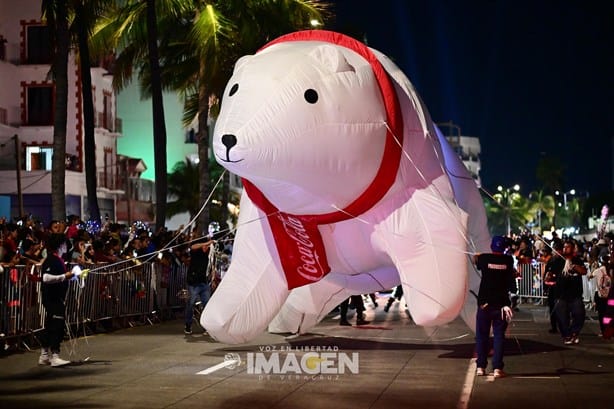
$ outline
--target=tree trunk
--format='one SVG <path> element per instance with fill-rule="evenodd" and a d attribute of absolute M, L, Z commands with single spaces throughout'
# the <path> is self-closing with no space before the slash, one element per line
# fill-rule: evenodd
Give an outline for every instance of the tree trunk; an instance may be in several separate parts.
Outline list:
<path fill-rule="evenodd" d="M 156 224 L 156 229 L 164 227 L 166 215 L 167 183 L 167 167 L 166 148 L 167 138 L 166 134 L 160 69 L 158 57 L 157 28 L 157 22 L 155 6 L 155 0 L 147 0 L 147 28 L 149 59 L 151 74 L 152 104 L 153 121 L 155 174 L 156 194 L 156 210 L 155 214 Z"/>
<path fill-rule="evenodd" d="M 70 42 L 69 35 L 66 2 L 58 1 L 55 19 L 55 47 L 53 61 L 53 70 L 55 85 L 55 100 L 52 167 L 51 185 L 52 219 L 66 221 L 65 184 L 66 154 L 67 115 L 68 95 L 68 59 Z"/>
<path fill-rule="evenodd" d="M 200 201 L 201 205 L 205 204 L 210 194 L 209 154 L 209 138 L 208 123 L 209 97 L 203 74 L 205 64 L 201 59 L 199 73 L 199 101 L 198 124 L 198 144 L 200 188 Z M 197 226 L 197 232 L 203 234 L 208 231 L 208 227 L 210 216 L 210 203 L 208 203 L 203 210 L 200 215 Z"/>
<path fill-rule="evenodd" d="M 78 30 L 77 34 L 79 51 L 83 105 L 84 133 L 84 162 L 88 207 L 90 219 L 100 226 L 101 220 L 99 206 L 97 198 L 97 186 L 96 163 L 95 147 L 94 112 L 91 77 L 91 69 L 87 30 L 83 20 L 85 18 L 82 1 L 76 2 L 76 17 Z"/>

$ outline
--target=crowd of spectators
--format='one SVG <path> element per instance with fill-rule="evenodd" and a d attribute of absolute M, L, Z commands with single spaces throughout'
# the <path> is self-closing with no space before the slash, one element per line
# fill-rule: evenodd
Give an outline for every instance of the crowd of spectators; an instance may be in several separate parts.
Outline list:
<path fill-rule="evenodd" d="M 612 251 L 611 247 L 614 242 L 614 232 L 605 233 L 602 238 L 595 237 L 590 240 L 582 239 L 577 239 L 565 236 L 559 237 L 556 232 L 552 232 L 550 237 L 541 236 L 526 232 L 522 234 L 507 237 L 508 243 L 508 254 L 513 255 L 517 264 L 529 264 L 544 261 L 544 258 L 550 256 L 555 243 L 562 243 L 566 240 L 571 240 L 574 242 L 576 255 L 582 258 L 590 269 L 598 267 L 600 256 L 609 255 Z"/>
<path fill-rule="evenodd" d="M 45 242 L 51 233 L 65 233 L 67 240 L 67 250 L 64 256 L 66 262 L 80 264 L 112 263 L 132 259 L 136 262 L 172 262 L 188 265 L 190 243 L 198 238 L 195 229 L 191 230 L 181 227 L 175 232 L 162 227 L 152 232 L 144 223 L 136 222 L 130 225 L 116 223 L 106 218 L 101 227 L 84 222 L 77 216 L 69 216 L 67 220 L 53 220 L 46 226 L 30 217 L 14 222 L 8 221 L 4 218 L 0 218 L 0 268 L 22 265 L 40 264 L 46 256 Z M 225 246 L 225 253 L 230 254 L 232 236 L 223 233 L 224 241 L 229 244 Z"/>

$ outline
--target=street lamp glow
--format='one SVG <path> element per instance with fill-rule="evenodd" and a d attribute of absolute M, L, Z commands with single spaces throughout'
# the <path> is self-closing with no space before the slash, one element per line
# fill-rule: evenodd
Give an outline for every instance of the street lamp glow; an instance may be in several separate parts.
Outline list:
<path fill-rule="evenodd" d="M 509 188 L 505 188 L 501 185 L 497 186 L 497 191 L 501 192 L 504 209 L 505 214 L 506 218 L 507 230 L 507 235 L 511 237 L 511 218 L 512 198 L 513 200 L 512 193 L 519 192 L 520 188 L 520 184 L 516 184 Z"/>
<path fill-rule="evenodd" d="M 558 190 L 555 191 L 555 195 L 558 196 L 562 194 L 563 196 L 563 203 L 566 210 L 567 208 L 567 196 L 568 194 L 572 196 L 573 196 L 576 194 L 576 190 L 574 189 L 572 189 L 566 192 L 561 192 Z"/>

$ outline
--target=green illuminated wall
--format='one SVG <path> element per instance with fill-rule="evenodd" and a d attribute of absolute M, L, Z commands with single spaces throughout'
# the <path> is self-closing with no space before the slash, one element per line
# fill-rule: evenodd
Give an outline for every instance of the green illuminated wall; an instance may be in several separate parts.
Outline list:
<path fill-rule="evenodd" d="M 153 142 L 153 131 L 151 99 L 141 100 L 137 85 L 133 81 L 131 85 L 119 94 L 117 100 L 117 116 L 122 119 L 123 130 L 122 135 L 118 140 L 118 153 L 127 156 L 144 159 L 147 169 L 142 178 L 155 180 L 155 168 Z M 197 153 L 197 145 L 184 143 L 185 139 L 184 130 L 181 124 L 182 110 L 182 104 L 174 93 L 164 93 L 164 105 L 167 136 L 167 172 L 171 171 L 175 163 L 185 160 L 186 155 Z"/>

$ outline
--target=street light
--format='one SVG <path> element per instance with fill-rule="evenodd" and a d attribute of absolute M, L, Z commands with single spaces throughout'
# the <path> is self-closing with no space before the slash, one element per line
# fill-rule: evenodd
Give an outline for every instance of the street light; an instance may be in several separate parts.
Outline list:
<path fill-rule="evenodd" d="M 563 196 L 564 203 L 564 207 L 566 210 L 568 209 L 567 204 L 567 194 L 574 195 L 576 194 L 575 188 L 568 191 L 563 193 L 561 193 L 559 190 L 555 191 L 555 195 L 559 196 L 560 195 L 562 194 Z"/>
<path fill-rule="evenodd" d="M 505 188 L 500 185 L 496 188 L 503 196 L 505 202 L 505 206 L 504 208 L 506 216 L 507 230 L 507 237 L 511 236 L 511 223 L 510 219 L 511 207 L 512 202 L 511 199 L 511 194 L 516 193 L 520 190 L 520 186 L 517 184 L 510 188 Z"/>

